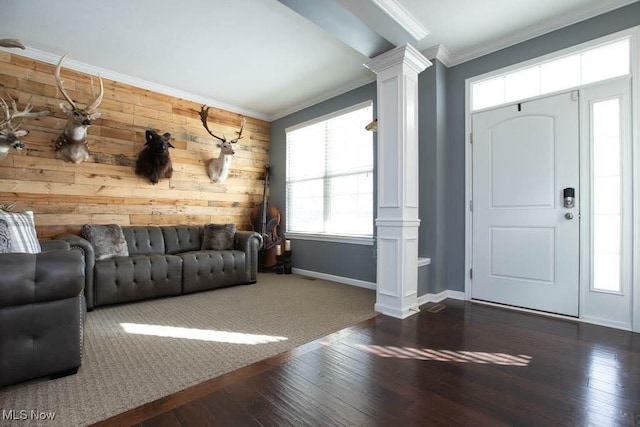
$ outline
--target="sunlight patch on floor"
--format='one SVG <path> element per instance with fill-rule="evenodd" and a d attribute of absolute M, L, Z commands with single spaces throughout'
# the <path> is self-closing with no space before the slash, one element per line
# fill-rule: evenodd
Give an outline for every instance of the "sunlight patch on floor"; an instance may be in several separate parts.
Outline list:
<path fill-rule="evenodd" d="M 176 327 L 155 325 L 128 323 L 120 323 L 125 332 L 132 334 L 148 335 L 152 336 L 176 338 L 238 344 L 256 345 L 284 341 L 289 339 L 286 337 L 222 331 L 203 329 Z"/>
<path fill-rule="evenodd" d="M 374 345 L 356 344 L 357 347 L 365 351 L 381 357 L 423 360 L 462 363 L 493 364 L 507 366 L 528 366 L 531 360 L 531 356 L 521 355 L 511 355 L 503 353 L 476 352 L 468 351 L 435 350 L 431 349 L 421 349 L 406 347 L 382 346 Z"/>

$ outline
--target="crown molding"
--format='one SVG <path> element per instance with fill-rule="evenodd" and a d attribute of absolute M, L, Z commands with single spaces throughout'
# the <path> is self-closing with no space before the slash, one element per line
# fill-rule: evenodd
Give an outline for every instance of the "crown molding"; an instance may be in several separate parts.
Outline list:
<path fill-rule="evenodd" d="M 405 29 L 415 40 L 419 41 L 425 38 L 429 33 L 429 31 L 408 11 L 396 0 L 369 0 L 381 9 L 385 13 Z"/>
<path fill-rule="evenodd" d="M 289 108 L 280 111 L 269 117 L 268 117 L 267 121 L 274 121 L 312 106 L 320 103 L 358 88 L 370 83 L 376 81 L 376 77 L 373 73 L 370 77 L 365 77 L 340 87 L 332 91 L 325 92 L 321 95 Z"/>
<path fill-rule="evenodd" d="M 436 59 L 440 62 L 447 67 L 452 67 L 452 59 L 451 55 L 443 45 L 439 44 L 423 50 L 421 52 L 424 56 L 430 60 Z"/>
<path fill-rule="evenodd" d="M 93 75 L 99 75 L 104 78 L 177 98 L 202 104 L 254 118 L 262 120 L 269 121 L 269 117 L 262 113 L 250 110 L 184 91 L 176 89 L 114 71 L 94 66 L 75 60 L 67 58 L 64 63 L 64 67 L 77 71 Z M 20 50 L 0 48 L 0 50 L 6 51 L 12 54 L 26 57 L 55 65 L 59 62 L 60 56 L 55 54 L 28 47 L 24 50 Z"/>
<path fill-rule="evenodd" d="M 407 45 L 397 47 L 378 56 L 365 63 L 365 66 L 377 74 L 382 71 L 400 64 L 405 64 L 412 68 L 417 73 L 419 73 L 433 64 L 424 56 L 424 55 L 411 45 L 407 44 Z"/>
<path fill-rule="evenodd" d="M 451 56 L 450 67 L 493 53 L 497 51 L 523 42 L 577 23 L 628 5 L 634 3 L 639 0 L 626 0 L 621 4 L 601 6 L 587 11 L 578 12 L 571 15 L 545 21 L 543 24 L 531 27 L 526 30 L 512 36 L 504 38 L 497 42 L 486 45 L 479 48 L 470 49 Z"/>

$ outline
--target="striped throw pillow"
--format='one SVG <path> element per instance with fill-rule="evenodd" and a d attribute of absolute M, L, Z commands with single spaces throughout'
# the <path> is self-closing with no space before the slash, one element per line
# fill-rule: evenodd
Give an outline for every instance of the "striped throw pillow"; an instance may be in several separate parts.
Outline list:
<path fill-rule="evenodd" d="M 0 218 L 0 253 L 11 253 L 11 238 L 8 225 L 6 221 Z"/>
<path fill-rule="evenodd" d="M 41 252 L 41 247 L 36 234 L 35 225 L 32 211 L 28 211 L 20 213 L 8 212 L 0 210 L 0 219 L 6 221 L 11 238 L 11 252 L 18 253 L 37 253 Z"/>

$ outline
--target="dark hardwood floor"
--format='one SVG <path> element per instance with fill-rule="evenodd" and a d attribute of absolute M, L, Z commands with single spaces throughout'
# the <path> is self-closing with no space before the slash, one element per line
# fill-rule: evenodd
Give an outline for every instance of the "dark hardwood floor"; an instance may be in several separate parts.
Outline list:
<path fill-rule="evenodd" d="M 516 425 L 521 426 L 640 426 L 640 335 L 597 326 L 550 318 L 448 299 L 443 303 L 423 306 L 420 313 L 402 321 L 381 315 L 273 358 L 265 360 L 106 420 L 98 425 L 181 426 L 324 426 L 345 425 L 368 426 L 452 426 L 459 425 L 482 426 Z"/>

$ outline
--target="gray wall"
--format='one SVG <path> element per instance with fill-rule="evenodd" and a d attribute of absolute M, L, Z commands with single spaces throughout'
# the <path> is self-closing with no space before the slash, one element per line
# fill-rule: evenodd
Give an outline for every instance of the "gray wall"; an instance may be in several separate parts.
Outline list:
<path fill-rule="evenodd" d="M 446 254 L 446 277 L 448 290 L 464 291 L 465 271 L 465 115 L 465 80 L 469 78 L 560 50 L 600 37 L 635 26 L 640 25 L 640 3 L 636 2 L 630 5 L 496 52 L 451 68 L 447 71 L 447 129 L 448 133 L 447 164 L 446 235 L 447 239 Z"/>
<path fill-rule="evenodd" d="M 438 293 L 446 289 L 446 244 L 445 240 L 446 218 L 445 214 L 446 192 L 446 122 L 446 81 L 447 68 L 440 62 L 434 59 L 433 64 L 419 75 L 419 166 L 419 216 L 421 220 L 419 232 L 419 256 L 431 258 L 431 264 L 420 271 L 417 295 L 421 296 L 427 293 Z"/>
<path fill-rule="evenodd" d="M 285 196 L 286 164 L 286 128 L 339 110 L 366 101 L 374 101 L 374 118 L 376 114 L 376 83 L 374 82 L 272 122 L 271 127 L 270 161 L 271 165 L 270 186 L 270 199 L 273 204 L 278 207 L 282 215 L 281 230 L 286 230 Z M 374 246 L 339 243 L 297 240 L 292 240 L 292 267 L 375 283 L 376 281 L 376 264 Z M 375 160 L 374 162 L 374 195 L 375 190 Z M 374 160 L 375 158 L 375 132 L 374 137 Z M 376 200 L 374 196 L 374 213 Z"/>

